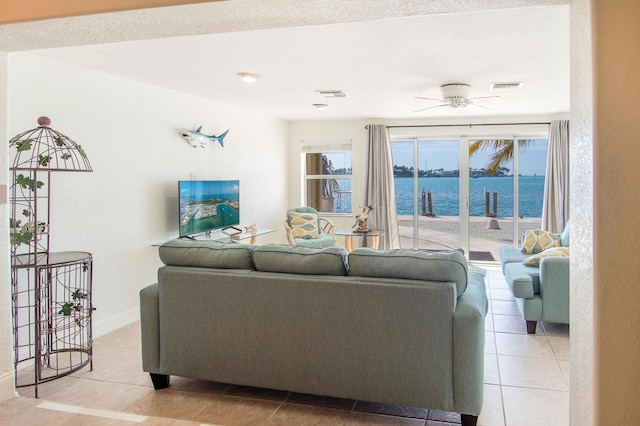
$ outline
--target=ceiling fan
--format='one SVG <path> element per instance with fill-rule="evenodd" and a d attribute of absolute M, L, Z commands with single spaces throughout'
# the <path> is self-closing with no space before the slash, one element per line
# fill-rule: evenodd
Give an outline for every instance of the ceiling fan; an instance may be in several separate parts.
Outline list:
<path fill-rule="evenodd" d="M 448 107 L 461 109 L 471 105 L 472 106 L 488 109 L 487 107 L 474 103 L 473 100 L 493 98 L 502 98 L 499 96 L 490 96 L 468 98 L 470 87 L 468 84 L 458 83 L 452 83 L 450 84 L 446 84 L 441 86 L 442 95 L 443 99 L 439 99 L 415 96 L 417 97 L 414 98 L 442 102 L 442 104 L 416 110 L 414 113 L 434 108 L 444 107 Z"/>

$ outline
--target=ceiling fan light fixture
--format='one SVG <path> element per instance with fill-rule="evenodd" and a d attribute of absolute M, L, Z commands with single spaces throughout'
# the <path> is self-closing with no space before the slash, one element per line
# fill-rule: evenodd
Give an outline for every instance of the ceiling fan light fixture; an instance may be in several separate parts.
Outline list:
<path fill-rule="evenodd" d="M 474 102 L 477 100 L 483 100 L 491 98 L 498 98 L 503 99 L 499 96 L 491 96 L 469 97 L 470 87 L 468 84 L 460 83 L 450 83 L 450 84 L 441 85 L 442 99 L 415 96 L 417 97 L 415 98 L 440 102 L 442 104 L 419 109 L 413 112 L 419 112 L 435 108 L 450 107 L 459 110 L 469 106 L 473 106 L 481 108 L 490 109 Z"/>
<path fill-rule="evenodd" d="M 454 83 L 450 84 L 446 84 L 441 86 L 442 96 L 443 94 L 443 99 L 452 101 L 452 103 L 456 102 L 460 103 L 465 100 L 468 99 L 469 95 L 470 86 L 468 84 L 458 83 Z"/>
<path fill-rule="evenodd" d="M 245 72 L 238 72 L 237 75 L 239 77 L 244 81 L 248 83 L 255 83 L 260 77 L 260 75 L 255 73 Z"/>

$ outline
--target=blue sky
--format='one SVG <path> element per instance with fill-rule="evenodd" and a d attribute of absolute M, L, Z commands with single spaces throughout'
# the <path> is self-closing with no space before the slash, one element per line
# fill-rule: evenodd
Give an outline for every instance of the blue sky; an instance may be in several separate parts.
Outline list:
<path fill-rule="evenodd" d="M 423 141 L 419 143 L 419 169 L 434 169 L 455 170 L 459 168 L 459 140 L 449 141 Z M 520 151 L 520 175 L 544 175 L 546 166 L 547 140 L 535 140 L 526 149 Z M 391 144 L 394 160 L 394 165 L 404 165 L 410 168 L 413 164 L 413 142 L 395 142 Z M 471 168 L 485 168 L 492 153 L 485 151 L 476 154 L 470 160 Z M 505 165 L 513 172 L 513 164 Z"/>

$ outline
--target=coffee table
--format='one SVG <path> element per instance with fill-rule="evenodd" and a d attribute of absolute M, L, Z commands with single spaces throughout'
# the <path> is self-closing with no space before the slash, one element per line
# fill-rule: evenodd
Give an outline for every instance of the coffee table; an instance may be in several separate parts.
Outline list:
<path fill-rule="evenodd" d="M 345 247 L 348 252 L 351 252 L 353 249 L 353 237 L 356 236 L 365 237 L 365 241 L 367 242 L 367 247 L 377 249 L 379 245 L 379 237 L 385 235 L 387 231 L 381 230 L 372 229 L 367 232 L 358 232 L 354 230 L 340 230 L 335 232 L 335 235 L 344 236 L 345 238 Z"/>

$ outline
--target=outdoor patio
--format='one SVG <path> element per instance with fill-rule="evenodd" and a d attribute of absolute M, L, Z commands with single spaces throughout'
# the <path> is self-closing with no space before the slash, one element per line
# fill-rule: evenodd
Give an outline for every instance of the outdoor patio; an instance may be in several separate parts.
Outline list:
<path fill-rule="evenodd" d="M 513 217 L 500 217 L 496 219 L 500 229 L 489 228 L 489 224 L 492 218 L 472 216 L 470 220 L 470 261 L 499 261 L 499 246 L 504 245 L 511 245 L 513 241 Z M 459 238 L 460 218 L 456 216 L 439 216 L 433 217 L 419 216 L 418 249 L 441 250 L 456 249 L 460 247 Z M 401 244 L 401 248 L 413 248 L 413 216 L 398 216 Z M 519 223 L 520 234 L 527 229 L 539 229 L 541 225 L 541 218 L 520 218 Z"/>

